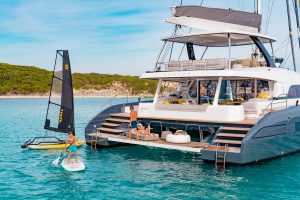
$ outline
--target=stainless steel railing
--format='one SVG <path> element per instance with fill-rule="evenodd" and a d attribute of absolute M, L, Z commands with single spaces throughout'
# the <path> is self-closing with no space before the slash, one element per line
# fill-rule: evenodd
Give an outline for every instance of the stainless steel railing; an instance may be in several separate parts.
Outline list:
<path fill-rule="evenodd" d="M 129 101 L 129 97 L 128 93 L 122 92 L 120 93 L 119 93 L 108 99 L 100 108 L 100 110 L 102 110 L 115 104 L 112 103 L 117 99 L 120 100 L 124 99 L 126 102 L 123 103 L 128 103 Z"/>
<path fill-rule="evenodd" d="M 156 66 L 157 71 L 176 71 L 195 70 L 205 70 L 209 69 L 213 70 L 228 69 L 228 59 L 207 59 L 205 60 L 193 60 L 179 61 L 159 62 L 156 64 L 157 68 Z"/>
<path fill-rule="evenodd" d="M 281 94 L 274 98 L 267 106 L 262 112 L 262 114 L 263 116 L 265 112 L 268 111 L 269 107 L 270 109 L 270 111 L 268 113 L 273 111 L 273 104 L 278 104 L 284 102 L 285 102 L 285 108 L 289 107 L 288 106 L 288 95 L 286 93 L 282 93 L 284 94 Z M 284 97 L 284 100 L 283 101 L 279 101 L 279 102 L 276 100 L 280 100 L 281 97 Z"/>

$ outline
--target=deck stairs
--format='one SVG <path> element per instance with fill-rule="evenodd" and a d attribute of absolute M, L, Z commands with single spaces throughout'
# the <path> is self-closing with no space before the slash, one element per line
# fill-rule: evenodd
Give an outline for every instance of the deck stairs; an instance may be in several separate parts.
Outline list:
<path fill-rule="evenodd" d="M 89 139 L 91 146 L 92 149 L 97 149 L 97 143 L 103 142 L 107 140 L 100 137 L 99 138 L 99 133 L 103 133 L 117 135 L 125 135 L 128 129 L 128 125 L 130 121 L 129 118 L 129 114 L 125 113 L 113 113 L 115 114 L 110 114 L 108 118 L 105 119 L 105 122 L 102 123 L 98 125 L 95 125 L 95 127 L 92 133 L 90 134 L 89 135 Z"/>
<path fill-rule="evenodd" d="M 243 138 L 245 137 L 247 133 L 251 128 L 249 127 L 242 127 L 226 126 L 222 126 L 224 127 L 220 127 L 217 133 L 212 142 L 212 145 L 218 145 L 223 146 L 223 147 L 227 145 L 227 147 L 230 147 L 226 149 L 229 150 L 227 151 L 234 150 L 234 152 L 239 152 L 242 142 Z"/>
<path fill-rule="evenodd" d="M 181 88 L 182 94 L 181 95 L 187 98 L 188 94 L 189 86 L 189 82 L 185 81 L 187 82 L 181 82 Z"/>
<path fill-rule="evenodd" d="M 110 114 L 110 116 L 104 120 L 106 121 L 102 123 L 101 123 L 100 127 L 94 128 L 98 131 L 97 132 L 110 134 L 121 135 L 125 135 L 127 131 L 128 128 L 127 128 L 130 121 L 129 119 L 130 117 L 128 113 L 113 113 L 115 114 Z"/>

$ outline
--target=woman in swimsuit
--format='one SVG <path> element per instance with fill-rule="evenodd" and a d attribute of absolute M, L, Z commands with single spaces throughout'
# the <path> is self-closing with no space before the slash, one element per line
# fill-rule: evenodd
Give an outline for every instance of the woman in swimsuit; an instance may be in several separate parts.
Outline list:
<path fill-rule="evenodd" d="M 137 134 L 138 132 L 137 136 L 138 135 L 150 136 L 151 135 L 150 130 L 150 126 L 148 125 L 146 129 L 142 124 L 138 124 L 137 127 Z"/>

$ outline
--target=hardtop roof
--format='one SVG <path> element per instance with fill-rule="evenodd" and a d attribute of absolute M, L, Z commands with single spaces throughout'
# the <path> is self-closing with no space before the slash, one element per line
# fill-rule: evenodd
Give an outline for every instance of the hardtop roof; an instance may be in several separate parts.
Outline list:
<path fill-rule="evenodd" d="M 230 35 L 231 42 L 231 46 L 235 46 L 250 45 L 254 44 L 253 39 L 252 41 L 251 37 L 257 37 L 262 43 L 266 43 L 275 42 L 276 40 L 275 38 L 265 35 L 258 33 L 254 33 L 242 31 L 234 30 L 225 30 L 223 31 L 209 31 L 193 34 L 182 35 L 167 37 L 162 39 L 163 41 L 167 41 L 179 43 L 190 43 L 194 45 L 200 46 L 213 47 L 225 47 L 229 46 L 228 41 L 228 36 Z"/>

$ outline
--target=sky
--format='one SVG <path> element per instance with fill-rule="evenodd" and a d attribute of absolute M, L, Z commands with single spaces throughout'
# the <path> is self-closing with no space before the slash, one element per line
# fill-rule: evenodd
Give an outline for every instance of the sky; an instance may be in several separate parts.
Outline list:
<path fill-rule="evenodd" d="M 71 64 L 73 72 L 82 72 L 86 73 L 93 72 L 111 74 L 139 75 L 143 72 L 153 70 L 156 59 L 162 45 L 161 38 L 171 35 L 174 26 L 163 22 L 163 19 L 171 15 L 171 6 L 180 4 L 180 0 L 154 0 L 148 1 L 132 0 L 17 0 L 0 0 L 0 62 L 22 65 L 36 66 L 50 70 L 54 67 L 55 49 L 69 49 Z M 286 51 L 287 37 L 288 31 L 285 0 L 263 0 L 263 25 L 262 32 L 277 38 L 278 42 L 274 46 L 276 57 L 288 57 L 290 50 Z M 252 0 L 203 0 L 203 6 L 212 7 L 229 8 L 253 12 L 254 4 Z M 202 0 L 183 0 L 184 5 L 200 5 Z M 295 45 L 298 67 L 300 71 L 300 51 L 295 40 Z M 292 12 L 293 34 L 296 40 L 297 36 L 294 12 Z M 291 68 L 292 64 L 290 55 L 286 65 Z M 273 2 L 272 15 L 267 14 Z M 270 21 L 266 32 L 268 18 Z"/>

